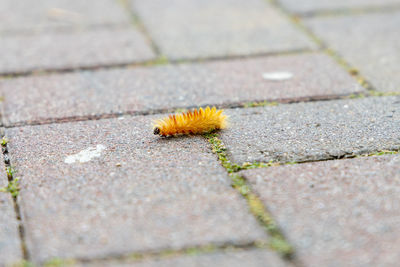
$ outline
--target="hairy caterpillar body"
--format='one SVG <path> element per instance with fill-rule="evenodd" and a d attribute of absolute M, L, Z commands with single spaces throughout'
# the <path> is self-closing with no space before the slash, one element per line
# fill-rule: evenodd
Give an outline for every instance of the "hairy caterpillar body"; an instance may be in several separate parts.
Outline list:
<path fill-rule="evenodd" d="M 154 126 L 154 134 L 162 136 L 169 136 L 185 134 L 200 134 L 210 132 L 214 130 L 223 129 L 227 126 L 227 116 L 223 114 L 223 110 L 217 110 L 214 106 L 213 108 L 207 107 L 204 109 L 201 108 L 197 110 L 189 111 L 185 113 L 174 115 L 169 115 L 169 117 L 155 121 Z"/>

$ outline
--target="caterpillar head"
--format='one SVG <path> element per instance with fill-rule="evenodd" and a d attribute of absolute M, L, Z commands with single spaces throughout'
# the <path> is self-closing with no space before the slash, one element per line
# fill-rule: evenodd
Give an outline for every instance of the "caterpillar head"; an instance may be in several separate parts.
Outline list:
<path fill-rule="evenodd" d="M 155 136 L 156 135 L 159 135 L 160 133 L 160 129 L 157 127 L 155 127 L 153 132 Z"/>

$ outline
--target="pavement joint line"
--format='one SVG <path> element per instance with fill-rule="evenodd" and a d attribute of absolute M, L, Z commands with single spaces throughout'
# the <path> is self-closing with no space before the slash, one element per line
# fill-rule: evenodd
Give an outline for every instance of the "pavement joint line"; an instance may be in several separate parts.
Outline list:
<path fill-rule="evenodd" d="M 375 6 L 356 7 L 344 8 L 339 8 L 327 10 L 321 10 L 301 12 L 292 13 L 295 15 L 303 18 L 326 17 L 336 17 L 340 16 L 359 15 L 364 15 L 376 13 L 387 13 L 396 12 L 400 10 L 400 4 L 393 4 L 391 5 L 377 7 Z M 284 10 L 289 13 L 286 8 Z"/>
<path fill-rule="evenodd" d="M 22 77 L 37 76 L 42 76 L 55 74 L 59 74 L 72 73 L 84 71 L 93 71 L 113 69 L 124 68 L 132 68 L 144 66 L 150 66 L 159 65 L 159 58 L 154 60 L 148 60 L 140 62 L 132 63 L 110 64 L 104 64 L 96 66 L 80 67 L 65 68 L 51 69 L 41 69 L 33 70 L 18 72 L 12 72 L 0 73 L 0 79 L 9 79 Z"/>
<path fill-rule="evenodd" d="M 224 252 L 239 250 L 243 251 L 254 249 L 266 248 L 266 242 L 258 241 L 257 242 L 239 243 L 234 243 L 210 244 L 186 247 L 179 249 L 173 249 L 167 248 L 155 250 L 140 251 L 136 252 L 118 255 L 113 255 L 102 258 L 89 258 L 51 259 L 43 264 L 43 266 L 59 266 L 61 265 L 51 265 L 53 262 L 58 263 L 67 263 L 61 266 L 73 266 L 77 263 L 89 264 L 90 263 L 106 263 L 112 261 L 128 262 L 129 263 L 135 262 L 136 263 L 144 261 L 148 259 L 160 259 L 173 258 L 181 256 L 187 256 L 206 255 L 211 253 Z"/>
<path fill-rule="evenodd" d="M 83 71 L 94 71 L 115 69 L 128 68 L 151 67 L 161 65 L 175 65 L 186 64 L 203 63 L 219 61 L 225 61 L 243 59 L 249 59 L 263 57 L 269 57 L 289 55 L 295 55 L 319 52 L 321 52 L 320 50 L 302 49 L 293 49 L 291 50 L 275 52 L 255 53 L 248 55 L 242 55 L 220 56 L 199 58 L 187 59 L 179 59 L 171 60 L 162 55 L 154 59 L 138 62 L 134 62 L 115 64 L 103 64 L 95 66 L 80 67 L 58 68 L 54 69 L 48 68 L 16 72 L 0 72 L 0 79 L 8 79 L 33 76 L 42 76 L 56 74 L 73 73 Z"/>
<path fill-rule="evenodd" d="M 10 159 L 8 153 L 8 144 L 9 142 L 4 133 L 4 129 L 1 129 L 1 147 L 5 164 L 8 181 L 7 191 L 10 193 L 13 201 L 14 210 L 16 218 L 18 225 L 18 231 L 21 244 L 21 248 L 22 254 L 24 260 L 29 260 L 30 258 L 29 252 L 26 244 L 25 229 L 22 221 L 21 212 L 18 202 L 19 190 L 20 190 L 18 180 L 16 176 L 16 172 L 15 167 L 11 164 Z"/>
<path fill-rule="evenodd" d="M 324 53 L 334 59 L 338 64 L 340 66 L 352 76 L 354 77 L 361 86 L 370 91 L 377 91 L 371 82 L 359 73 L 358 69 L 353 66 L 347 62 L 345 58 L 341 56 L 338 52 L 332 49 L 315 34 L 312 30 L 305 26 L 302 21 L 302 17 L 299 16 L 290 12 L 286 9 L 276 0 L 265 0 L 273 6 L 284 15 L 288 17 L 291 22 L 306 34 L 309 38 L 315 42 Z"/>
<path fill-rule="evenodd" d="M 293 98 L 279 99 L 271 101 L 269 100 L 260 100 L 254 101 L 236 102 L 216 105 L 210 104 L 206 104 L 199 106 L 189 106 L 160 109 L 154 109 L 142 111 L 131 111 L 112 113 L 107 113 L 92 115 L 73 116 L 69 117 L 55 118 L 50 118 L 28 121 L 24 121 L 6 124 L 6 123 L 2 122 L 2 127 L 9 128 L 54 124 L 66 123 L 83 121 L 98 120 L 117 118 L 125 116 L 140 116 L 155 115 L 169 113 L 180 113 L 180 112 L 192 109 L 196 109 L 200 107 L 204 108 L 208 106 L 214 106 L 219 109 L 248 108 L 267 106 L 276 106 L 280 104 L 288 104 L 335 100 L 360 98 L 369 97 L 376 97 L 396 95 L 400 95 L 398 92 L 390 92 L 380 93 L 377 95 L 370 95 L 361 93 L 354 93 L 342 95 L 320 96 Z"/>
<path fill-rule="evenodd" d="M 217 155 L 218 159 L 226 170 L 231 180 L 232 187 L 238 191 L 246 201 L 249 209 L 251 213 L 265 230 L 270 238 L 268 243 L 268 247 L 279 254 L 285 260 L 290 262 L 299 267 L 302 265 L 295 256 L 295 252 L 293 247 L 287 240 L 268 210 L 257 195 L 253 191 L 245 178 L 235 172 L 248 168 L 256 167 L 252 164 L 245 166 L 241 166 L 230 161 L 226 152 L 226 148 L 220 139 L 218 133 L 209 133 L 202 136 L 209 142 L 213 153 Z M 275 163 L 262 163 L 263 166 L 273 165 Z"/>
<path fill-rule="evenodd" d="M 124 8 L 131 18 L 132 24 L 142 33 L 155 54 L 160 58 L 164 58 L 159 47 L 153 39 L 143 23 L 142 22 L 139 15 L 135 11 L 132 4 L 129 3 L 129 0 L 118 0 L 118 1 Z"/>
<path fill-rule="evenodd" d="M 302 164 L 317 162 L 337 160 L 343 160 L 357 158 L 361 158 L 378 156 L 389 155 L 395 155 L 400 153 L 400 149 L 396 150 L 389 150 L 373 151 L 363 154 L 352 154 L 350 153 L 337 156 L 336 155 L 329 158 L 324 158 L 318 159 L 308 160 L 293 162 L 282 162 L 278 161 L 264 162 L 255 162 L 251 163 L 247 162 L 243 163 L 241 168 L 238 171 L 244 170 L 264 168 L 269 168 L 269 167 L 289 165 Z"/>

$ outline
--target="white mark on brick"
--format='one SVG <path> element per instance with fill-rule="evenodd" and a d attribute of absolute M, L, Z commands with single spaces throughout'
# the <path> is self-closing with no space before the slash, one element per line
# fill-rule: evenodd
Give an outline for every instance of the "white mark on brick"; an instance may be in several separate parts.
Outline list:
<path fill-rule="evenodd" d="M 264 79 L 274 81 L 282 81 L 291 79 L 293 77 L 293 73 L 284 71 L 282 72 L 273 72 L 263 73 L 262 76 Z"/>
<path fill-rule="evenodd" d="M 66 157 L 64 162 L 70 164 L 77 162 L 83 163 L 88 162 L 94 158 L 99 157 L 101 156 L 101 152 L 106 148 L 104 145 L 100 144 L 95 147 L 90 147 L 84 150 L 83 150 L 76 154 L 70 155 Z"/>

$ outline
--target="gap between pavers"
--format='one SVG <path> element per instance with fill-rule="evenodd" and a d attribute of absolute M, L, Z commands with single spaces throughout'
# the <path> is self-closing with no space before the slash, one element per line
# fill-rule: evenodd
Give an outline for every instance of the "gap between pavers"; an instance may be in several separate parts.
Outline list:
<path fill-rule="evenodd" d="M 191 107 L 201 105 L 226 105 L 256 101 L 294 101 L 312 99 L 334 98 L 365 91 L 354 79 L 327 56 L 319 53 L 305 53 L 303 54 L 232 60 L 224 60 L 212 62 L 183 64 L 96 71 L 85 71 L 74 73 L 37 76 L 3 80 L 0 84 L 0 92 L 4 98 L 2 105 L 4 109 L 3 120 L 6 125 L 26 123 L 37 123 L 74 117 L 97 116 L 130 112 L 149 112 L 156 110 Z M 282 78 L 282 73 L 290 76 Z"/>
<path fill-rule="evenodd" d="M 350 159 L 338 160 L 290 165 L 243 171 L 239 172 L 250 182 L 252 188 L 260 197 L 268 208 L 291 243 L 295 246 L 299 259 L 307 266 L 396 266 L 400 259 L 399 253 L 400 245 L 400 232 L 398 228 L 400 221 L 400 155 L 385 155 Z"/>
<path fill-rule="evenodd" d="M 22 127 L 7 129 L 11 162 L 17 169 L 20 179 L 21 189 L 19 199 L 23 222 L 26 230 L 26 242 L 34 262 L 43 262 L 56 257 L 85 259 L 110 257 L 151 250 L 175 249 L 210 244 L 244 244 L 267 239 L 266 234 L 249 211 L 245 202 L 230 185 L 229 178 L 212 153 L 207 142 L 201 137 L 190 137 L 163 139 L 152 134 L 151 125 L 152 116 L 128 118 Z"/>
<path fill-rule="evenodd" d="M 370 97 L 368 98 L 326 101 L 305 103 L 246 109 L 232 109 L 226 110 L 231 126 L 227 129 L 221 132 L 220 137 L 227 149 L 231 161 L 239 164 L 246 162 L 298 162 L 322 160 L 353 156 L 373 152 L 385 150 L 400 150 L 400 97 Z"/>
<path fill-rule="evenodd" d="M 275 253 L 261 249 L 252 249 L 250 250 L 235 250 L 220 252 L 215 252 L 198 255 L 197 254 L 191 255 L 181 255 L 174 257 L 167 257 L 151 259 L 145 259 L 138 261 L 119 261 L 97 262 L 86 264 L 77 264 L 76 267 L 91 267 L 89 266 L 107 267 L 116 266 L 121 267 L 125 266 L 142 267 L 154 267 L 158 266 L 169 267 L 186 267 L 190 266 L 203 267 L 240 267 L 244 266 L 249 267 L 290 267 L 293 265 L 282 261 Z"/>
<path fill-rule="evenodd" d="M 0 192 L 0 265 L 4 264 L 7 266 L 15 263 L 20 261 L 23 257 L 21 249 L 20 237 L 18 231 L 18 223 L 14 209 L 14 204 L 10 192 Z M 8 182 L 4 160 L 3 154 L 1 154 L 0 159 L 0 187 L 7 188 Z"/>

